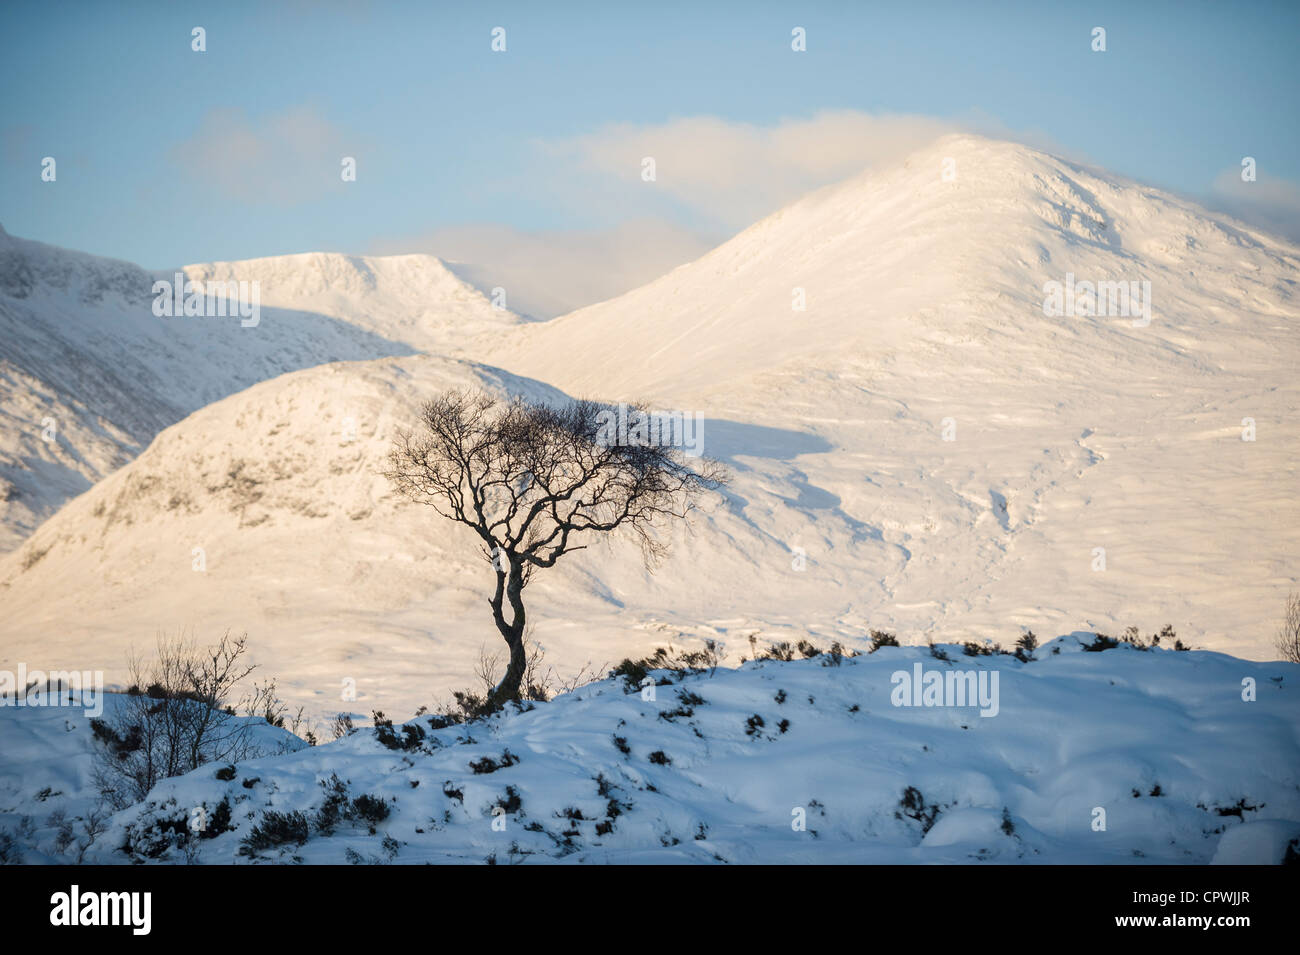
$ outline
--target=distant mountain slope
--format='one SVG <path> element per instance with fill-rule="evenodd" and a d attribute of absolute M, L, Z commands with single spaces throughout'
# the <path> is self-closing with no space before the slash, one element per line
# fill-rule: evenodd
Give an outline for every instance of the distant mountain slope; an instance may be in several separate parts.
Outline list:
<path fill-rule="evenodd" d="M 573 392 L 612 400 L 634 398 L 803 435 L 806 452 L 779 462 L 747 462 L 741 449 L 705 438 L 705 453 L 720 446 L 761 471 L 760 486 L 786 499 L 774 511 L 746 489 L 747 510 L 781 546 L 806 548 L 810 573 L 832 577 L 872 556 L 886 565 L 879 579 L 856 593 L 836 587 L 808 615 L 819 622 L 832 615 L 922 633 L 958 627 L 980 638 L 1040 621 L 1059 607 L 1058 628 L 1089 620 L 1100 628 L 1164 621 L 1237 653 L 1267 657 L 1286 593 L 1298 587 L 1300 398 L 1300 249 L 1168 194 L 1014 144 L 954 135 L 899 162 L 818 192 L 769 217 L 698 260 L 619 298 L 504 335 L 489 360 Z M 1150 283 L 1149 314 L 1045 314 L 1050 291 L 1073 281 Z"/>
<path fill-rule="evenodd" d="M 154 280 L 174 281 L 174 273 L 150 273 L 127 263 L 94 257 L 12 237 L 0 231 L 0 553 L 13 547 L 63 502 L 136 455 L 158 431 L 196 409 L 254 383 L 289 371 L 330 361 L 361 359 L 428 351 L 457 356 L 482 347 L 485 337 L 519 319 L 491 304 L 432 257 L 417 255 L 375 259 L 316 253 L 185 268 L 188 281 L 258 281 L 262 314 L 256 327 L 241 327 L 241 318 L 157 317 L 152 312 Z"/>
<path fill-rule="evenodd" d="M 488 360 L 574 392 L 665 398 L 725 385 L 797 360 L 849 357 L 881 360 L 963 342 L 979 349 L 1013 336 L 1026 338 L 1048 363 L 1067 356 L 1089 362 L 1098 374 L 1120 349 L 1136 363 L 1176 350 L 1188 371 L 1210 371 L 1238 355 L 1262 355 L 1283 345 L 1296 354 L 1300 249 L 1165 193 L 1016 144 L 954 134 L 895 164 L 818 191 L 771 215 L 704 256 L 618 298 L 504 336 Z M 1151 324 L 1139 329 L 1127 319 L 1043 315 L 1044 282 L 1066 282 L 1068 272 L 1086 281 L 1151 281 Z"/>

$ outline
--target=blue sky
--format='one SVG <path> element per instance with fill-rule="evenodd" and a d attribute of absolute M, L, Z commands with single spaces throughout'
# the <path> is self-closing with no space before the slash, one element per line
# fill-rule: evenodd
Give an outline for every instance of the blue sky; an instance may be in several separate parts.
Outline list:
<path fill-rule="evenodd" d="M 628 247 L 637 222 L 681 256 L 735 231 L 794 190 L 846 169 L 792 169 L 757 161 L 741 184 L 754 202 L 710 203 L 705 189 L 649 193 L 607 167 L 611 142 L 638 146 L 674 132 L 689 139 L 694 118 L 746 134 L 840 112 L 890 118 L 882 137 L 917 118 L 964 123 L 1049 142 L 1114 171 L 1202 199 L 1249 154 L 1279 205 L 1293 200 L 1300 177 L 1299 3 L 520 3 L 8 3 L 0 43 L 0 223 L 13 234 L 139 262 L 147 267 L 314 250 L 361 252 L 419 250 L 490 255 L 494 236 L 579 236 L 592 245 L 621 227 Z M 342 155 L 357 157 L 357 182 L 338 179 Z M 807 53 L 789 49 L 793 26 L 807 29 Z M 189 48 L 193 26 L 206 28 L 207 53 Z M 505 27 L 507 52 L 492 53 L 490 30 Z M 45 155 L 58 162 L 56 183 L 39 179 Z M 1089 48 L 1095 25 L 1107 30 L 1106 53 Z M 815 124 L 807 128 L 809 155 L 821 148 Z"/>

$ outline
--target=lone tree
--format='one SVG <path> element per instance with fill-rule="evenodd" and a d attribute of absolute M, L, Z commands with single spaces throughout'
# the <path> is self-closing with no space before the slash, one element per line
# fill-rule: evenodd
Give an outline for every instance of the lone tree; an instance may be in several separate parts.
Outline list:
<path fill-rule="evenodd" d="M 639 542 L 648 568 L 657 563 L 667 551 L 655 528 L 668 519 L 685 518 L 706 492 L 720 488 L 727 480 L 726 470 L 715 460 L 691 457 L 669 442 L 638 440 L 611 440 L 610 410 L 592 401 L 575 401 L 559 407 L 454 390 L 424 404 L 419 429 L 399 433 L 390 454 L 386 476 L 404 497 L 433 507 L 442 516 L 469 526 L 478 535 L 481 551 L 496 573 L 496 586 L 489 603 L 495 623 L 510 652 L 506 675 L 487 695 L 489 710 L 518 699 L 526 667 L 524 590 L 536 569 L 552 567 L 563 554 L 586 547 L 576 542 L 599 532 L 628 531 Z M 647 418 L 642 408 L 631 413 Z"/>

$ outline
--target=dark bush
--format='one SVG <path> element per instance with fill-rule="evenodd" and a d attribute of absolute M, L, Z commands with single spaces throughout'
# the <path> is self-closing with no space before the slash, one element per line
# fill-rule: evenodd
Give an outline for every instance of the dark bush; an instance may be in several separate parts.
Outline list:
<path fill-rule="evenodd" d="M 506 749 L 499 761 L 487 756 L 479 760 L 469 762 L 469 768 L 476 774 L 489 774 L 518 763 L 519 759 Z"/>
<path fill-rule="evenodd" d="M 390 719 L 386 719 L 381 711 L 374 711 L 373 716 L 377 740 L 388 749 L 394 750 L 407 751 L 419 748 L 426 736 L 424 729 L 417 724 L 406 724 L 401 727 L 402 736 L 398 736 Z"/>
<path fill-rule="evenodd" d="M 870 631 L 871 643 L 871 648 L 869 652 L 873 653 L 885 646 L 896 647 L 900 645 L 898 639 L 894 633 L 874 629 Z"/>
<path fill-rule="evenodd" d="M 303 845 L 309 839 L 310 828 L 307 816 L 299 811 L 284 813 L 273 810 L 266 810 L 260 823 L 254 827 L 241 842 L 240 854 L 248 856 L 269 849 L 290 844 Z"/>
<path fill-rule="evenodd" d="M 909 786 L 904 790 L 900 803 L 900 811 L 895 811 L 895 817 L 900 819 L 906 817 L 918 822 L 921 826 L 922 834 L 927 833 L 934 824 L 940 812 L 940 807 L 936 805 L 927 805 L 923 796 L 915 787 Z"/>
<path fill-rule="evenodd" d="M 507 785 L 503 796 L 499 797 L 495 805 L 507 813 L 514 813 L 519 811 L 522 807 L 522 798 L 517 788 L 512 785 Z"/>
<path fill-rule="evenodd" d="M 367 794 L 363 794 L 352 800 L 351 806 L 354 816 L 372 826 L 388 818 L 391 812 L 389 804 L 384 798 Z"/>
<path fill-rule="evenodd" d="M 207 822 L 207 827 L 199 832 L 199 839 L 212 839 L 235 828 L 232 824 L 232 808 L 228 795 L 216 806 Z"/>
<path fill-rule="evenodd" d="M 1033 659 L 1032 655 L 1038 644 L 1038 639 L 1032 630 L 1029 630 L 1017 640 L 1015 654 L 1017 658 L 1023 662 L 1028 662 Z"/>

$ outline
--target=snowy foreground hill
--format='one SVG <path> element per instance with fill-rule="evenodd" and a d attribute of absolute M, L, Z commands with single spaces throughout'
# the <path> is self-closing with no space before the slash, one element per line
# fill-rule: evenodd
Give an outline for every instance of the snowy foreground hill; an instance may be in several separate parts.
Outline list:
<path fill-rule="evenodd" d="M 331 743 L 225 766 L 212 764 L 157 786 L 146 801 L 117 814 L 86 856 L 93 862 L 315 863 L 765 862 L 981 863 L 1277 863 L 1300 850 L 1300 666 L 1249 662 L 1217 653 L 1120 647 L 1086 653 L 1091 634 L 1075 633 L 1044 644 L 1025 662 L 1010 655 L 966 656 L 960 646 L 881 648 L 870 655 L 751 661 L 736 669 L 655 669 L 653 699 L 634 673 L 593 683 L 546 703 L 476 723 L 446 726 L 425 715 L 380 731 L 367 727 Z M 45 776 L 19 779 L 12 766 L 40 751 L 74 757 L 90 745 L 84 718 L 58 714 L 61 732 L 31 728 L 59 711 L 2 709 L 0 827 L 30 814 L 28 861 L 58 861 L 41 814 L 59 803 L 30 801 Z M 968 673 L 984 694 L 981 706 L 914 706 L 902 678 L 924 673 Z M 202 818 L 221 821 L 196 837 L 186 828 L 201 807 Z M 76 798 L 76 778 L 53 782 Z"/>

